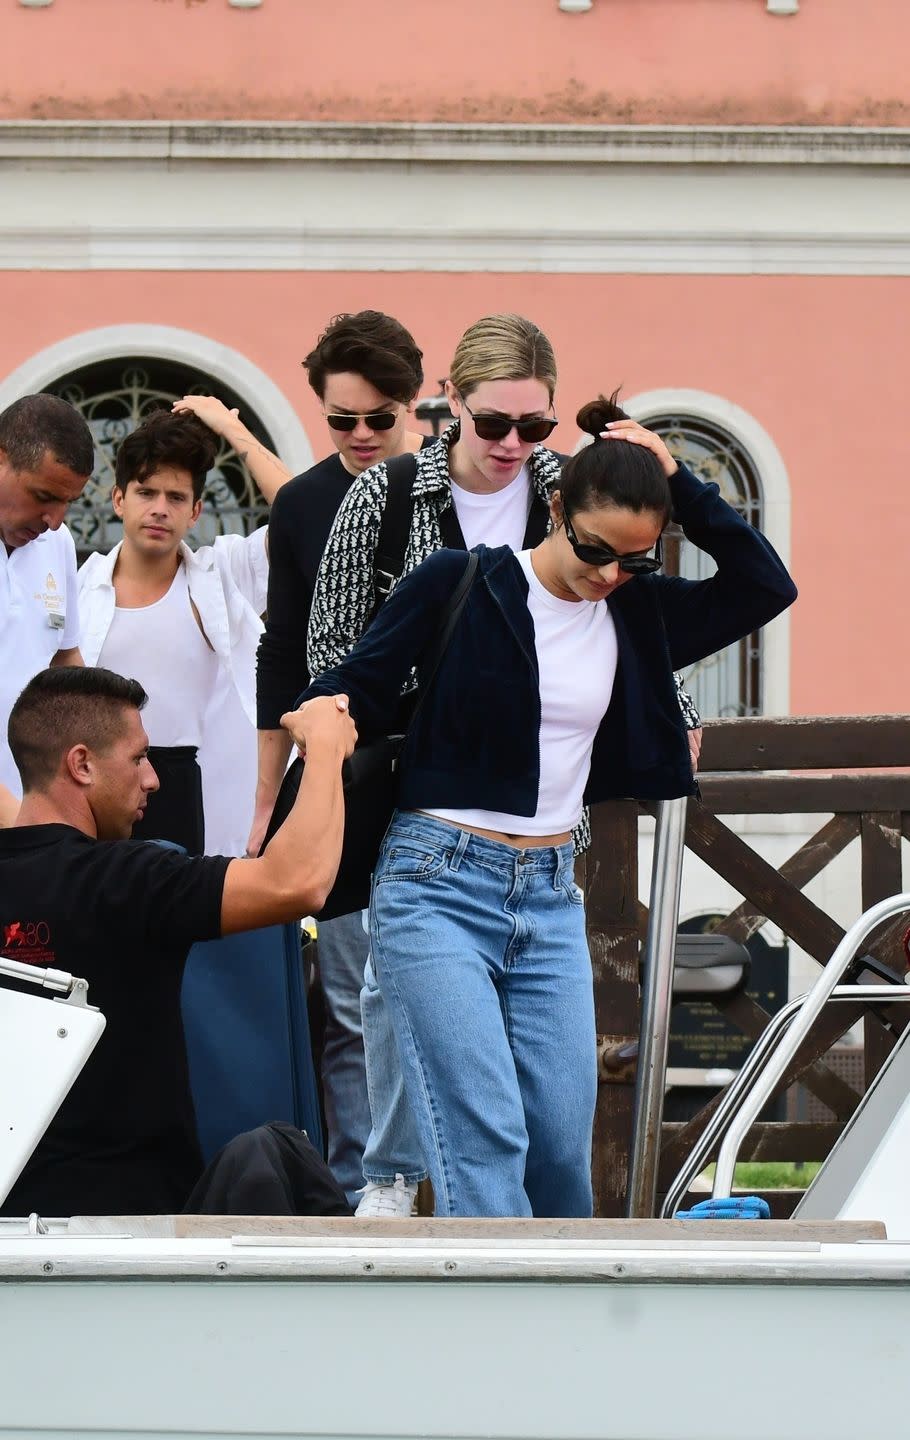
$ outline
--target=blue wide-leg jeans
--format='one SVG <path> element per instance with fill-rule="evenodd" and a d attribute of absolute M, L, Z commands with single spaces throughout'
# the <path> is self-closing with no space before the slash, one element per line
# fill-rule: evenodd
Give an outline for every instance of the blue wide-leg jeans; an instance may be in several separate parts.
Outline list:
<path fill-rule="evenodd" d="M 369 947 L 359 911 L 318 924 L 318 959 L 326 1013 L 322 1076 L 328 1146 L 328 1163 L 355 1208 L 362 1179 L 363 1152 L 372 1126 L 361 1021 L 360 992 Z"/>
<path fill-rule="evenodd" d="M 376 978 L 372 957 L 368 953 L 360 995 L 367 1084 L 372 1126 L 363 1156 L 363 1175 L 367 1182 L 391 1184 L 399 1173 L 407 1183 L 417 1183 L 427 1177 L 419 1137 L 406 1095 L 395 1034 L 390 1014 Z"/>
<path fill-rule="evenodd" d="M 370 912 L 371 957 L 394 1027 L 407 1094 L 434 1189 L 437 1215 L 586 1217 L 592 1214 L 591 1147 L 596 1091 L 596 1050 L 592 975 L 586 940 L 583 897 L 574 883 L 573 845 L 518 849 L 413 812 L 395 815 L 383 845 L 375 873 Z"/>

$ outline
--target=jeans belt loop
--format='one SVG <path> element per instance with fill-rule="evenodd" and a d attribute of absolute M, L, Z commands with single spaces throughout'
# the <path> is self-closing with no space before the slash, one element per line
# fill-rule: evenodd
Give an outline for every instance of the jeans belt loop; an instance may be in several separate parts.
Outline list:
<path fill-rule="evenodd" d="M 473 835 L 468 831 L 463 830 L 459 832 L 459 837 L 451 856 L 449 863 L 449 868 L 453 871 L 458 871 L 460 867 L 460 862 Z"/>

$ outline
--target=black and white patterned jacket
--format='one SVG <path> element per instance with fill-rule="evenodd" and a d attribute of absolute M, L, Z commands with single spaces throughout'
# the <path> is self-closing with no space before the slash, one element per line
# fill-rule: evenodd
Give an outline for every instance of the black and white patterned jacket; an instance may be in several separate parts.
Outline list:
<path fill-rule="evenodd" d="M 311 610 L 308 635 L 308 668 L 313 677 L 340 663 L 356 644 L 373 615 L 376 550 L 388 491 L 386 462 L 381 462 L 358 476 L 337 513 L 320 565 Z M 413 513 L 402 573 L 407 574 L 445 543 L 442 532 L 443 516 L 453 508 L 448 454 L 460 431 L 457 422 L 448 428 L 437 443 L 416 453 L 417 472 L 412 487 Z M 563 457 L 540 445 L 532 453 L 528 463 L 535 496 L 547 508 L 550 494 L 557 486 Z M 699 727 L 699 713 L 677 676 L 679 698 L 687 729 Z"/>
<path fill-rule="evenodd" d="M 313 677 L 343 660 L 363 633 L 373 614 L 376 551 L 388 492 L 387 465 L 382 461 L 355 479 L 337 514 L 320 564 L 311 610 L 308 637 L 308 667 Z M 415 454 L 417 470 L 412 486 L 413 512 L 401 576 L 407 574 L 431 554 L 445 546 L 443 517 L 450 511 L 449 521 L 454 520 L 449 464 L 450 447 L 458 437 L 458 424 L 451 425 L 437 443 Z M 562 458 L 540 445 L 532 452 L 528 464 L 533 490 L 542 513 L 541 522 L 544 526 L 550 491 L 557 485 Z"/>

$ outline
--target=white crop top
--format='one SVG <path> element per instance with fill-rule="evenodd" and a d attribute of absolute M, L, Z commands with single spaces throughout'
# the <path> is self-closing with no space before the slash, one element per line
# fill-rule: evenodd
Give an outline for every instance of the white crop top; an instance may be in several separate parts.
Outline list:
<path fill-rule="evenodd" d="M 612 615 L 605 601 L 565 601 L 551 594 L 534 574 L 529 550 L 517 555 L 529 582 L 528 605 L 533 624 L 539 672 L 541 706 L 540 745 L 540 778 L 537 809 L 533 817 L 474 809 L 432 809 L 426 813 L 460 824 L 512 834 L 537 835 L 559 834 L 573 829 L 581 816 L 594 739 L 611 698 L 617 663 L 617 639 Z"/>

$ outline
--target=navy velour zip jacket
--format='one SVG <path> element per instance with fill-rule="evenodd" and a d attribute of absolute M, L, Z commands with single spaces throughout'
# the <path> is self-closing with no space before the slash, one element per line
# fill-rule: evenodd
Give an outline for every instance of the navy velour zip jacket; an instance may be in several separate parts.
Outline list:
<path fill-rule="evenodd" d="M 689 540 L 715 558 L 716 575 L 698 582 L 659 574 L 634 577 L 607 598 L 617 632 L 618 664 L 612 699 L 595 737 L 585 802 L 624 797 L 657 800 L 693 793 L 694 784 L 685 730 L 672 673 L 752 633 L 788 607 L 796 597 L 796 587 L 769 542 L 721 499 L 717 485 L 703 483 L 683 466 L 670 479 L 675 518 Z M 478 573 L 433 684 L 410 728 L 401 758 L 400 809 L 479 808 L 530 816 L 536 812 L 539 783 L 540 698 L 533 623 L 527 603 L 528 581 L 510 548 L 478 547 Z M 464 552 L 443 549 L 433 554 L 401 581 L 345 661 L 315 679 L 297 703 L 320 695 L 346 693 L 362 741 L 394 731 L 402 686 L 416 664 L 418 680 L 447 603 L 466 567 Z"/>

